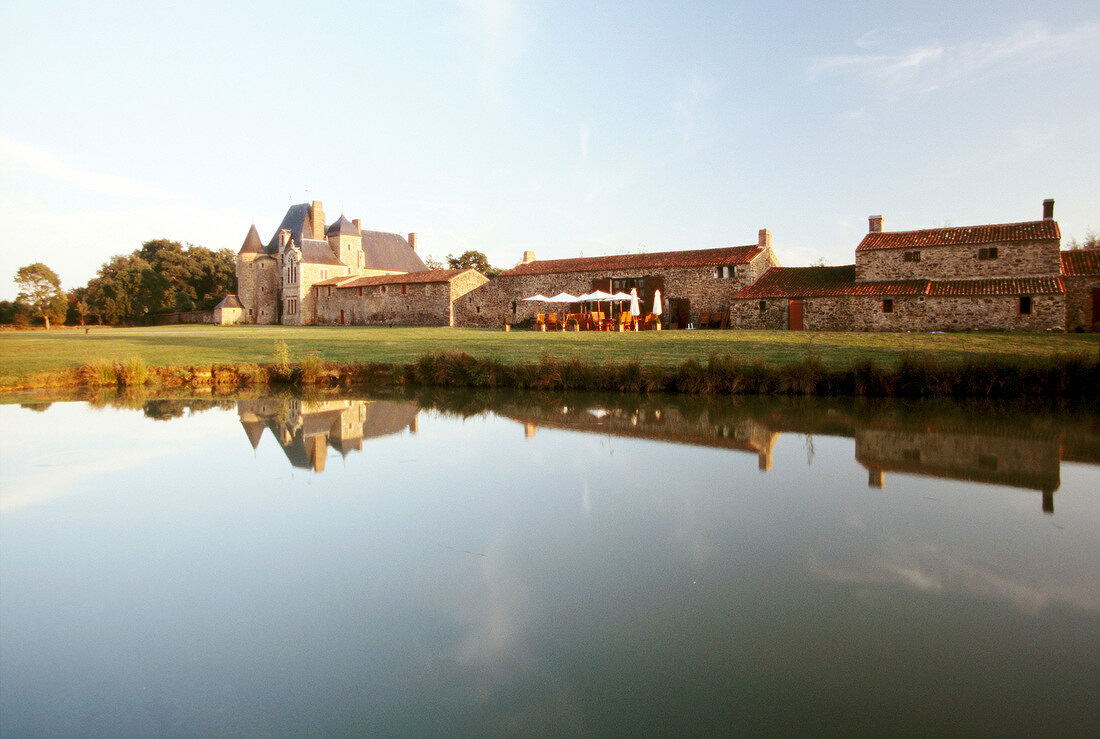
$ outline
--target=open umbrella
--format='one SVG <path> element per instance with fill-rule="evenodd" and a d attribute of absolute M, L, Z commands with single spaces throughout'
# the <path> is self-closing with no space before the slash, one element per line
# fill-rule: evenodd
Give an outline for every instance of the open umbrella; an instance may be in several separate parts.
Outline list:
<path fill-rule="evenodd" d="M 522 299 L 525 301 L 544 302 L 551 302 L 549 298 L 540 294 L 536 294 L 536 295 Z"/>

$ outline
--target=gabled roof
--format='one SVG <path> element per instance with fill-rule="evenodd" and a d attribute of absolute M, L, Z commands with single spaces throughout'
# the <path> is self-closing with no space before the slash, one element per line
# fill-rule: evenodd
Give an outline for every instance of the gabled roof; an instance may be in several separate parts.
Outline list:
<path fill-rule="evenodd" d="M 358 277 L 337 277 L 313 283 L 314 287 L 333 286 L 342 289 L 384 285 L 403 284 L 419 284 L 446 283 L 463 274 L 470 273 L 481 274 L 472 269 L 456 269 L 454 270 L 427 270 L 419 272 Z"/>
<path fill-rule="evenodd" d="M 1076 249 L 1061 251 L 1061 270 L 1063 275 L 1071 276 L 1082 275 L 1100 275 L 1100 249 Z"/>
<path fill-rule="evenodd" d="M 229 294 L 217 304 L 216 309 L 235 308 L 243 308 L 243 304 L 239 300 L 238 296 L 234 294 Z"/>
<path fill-rule="evenodd" d="M 966 280 L 936 281 L 931 283 L 928 292 L 929 296 L 981 296 L 1051 294 L 1065 293 L 1065 288 L 1060 277 L 1026 277 L 1024 278 L 999 278 Z"/>
<path fill-rule="evenodd" d="M 303 238 L 312 236 L 311 213 L 311 204 L 305 203 L 290 206 L 276 230 L 266 249 L 267 253 L 278 253 L 279 241 L 279 234 L 283 229 L 290 231 L 293 242 L 300 246 Z"/>
<path fill-rule="evenodd" d="M 364 264 L 365 268 L 402 272 L 418 272 L 428 270 L 426 265 L 403 237 L 397 234 L 373 231 L 362 231 L 362 245 L 365 259 Z"/>
<path fill-rule="evenodd" d="M 794 298 L 844 295 L 855 286 L 855 264 L 831 267 L 772 267 L 757 282 L 744 288 L 736 294 L 733 298 L 762 298 L 777 297 Z M 919 281 L 923 287 L 924 281 Z"/>
<path fill-rule="evenodd" d="M 265 250 L 254 223 L 250 229 L 238 253 L 261 253 Z"/>
<path fill-rule="evenodd" d="M 1060 231 L 1056 220 L 1046 220 L 1009 224 L 941 228 L 896 232 L 869 232 L 857 247 L 856 251 L 904 248 L 977 244 L 1016 241 L 1028 241 L 1060 239 Z"/>
<path fill-rule="evenodd" d="M 338 220 L 329 226 L 325 232 L 326 236 L 339 235 L 349 235 L 356 236 L 360 235 L 360 230 L 342 214 Z"/>
<path fill-rule="evenodd" d="M 519 265 L 503 272 L 503 276 L 512 276 L 617 270 L 630 271 L 658 268 L 684 268 L 747 264 L 765 250 L 758 245 L 637 254 L 617 255 L 550 260 L 539 260 Z"/>

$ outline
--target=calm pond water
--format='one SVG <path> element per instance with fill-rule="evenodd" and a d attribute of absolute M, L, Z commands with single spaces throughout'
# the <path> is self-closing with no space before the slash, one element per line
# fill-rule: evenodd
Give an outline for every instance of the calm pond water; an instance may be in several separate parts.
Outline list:
<path fill-rule="evenodd" d="M 420 397 L 376 399 L 123 400 L 0 406 L 0 735 L 175 734 L 649 734 L 718 732 L 1088 734 L 1100 720 L 1100 419 L 1096 412 L 970 404 L 771 399 L 700 399 L 424 393 Z"/>

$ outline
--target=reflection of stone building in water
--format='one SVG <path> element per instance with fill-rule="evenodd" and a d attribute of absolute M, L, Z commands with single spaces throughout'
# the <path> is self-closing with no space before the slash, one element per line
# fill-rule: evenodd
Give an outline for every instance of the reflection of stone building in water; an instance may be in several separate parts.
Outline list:
<path fill-rule="evenodd" d="M 281 398 L 263 398 L 238 400 L 238 413 L 243 427 L 254 449 L 258 446 L 265 429 L 270 430 L 293 466 L 323 472 L 329 447 L 345 456 L 352 451 L 360 451 L 364 440 L 399 433 L 406 429 L 416 433 L 418 406 L 415 402 L 372 401 L 354 400 L 311 401 Z"/>
<path fill-rule="evenodd" d="M 577 406 L 504 409 L 501 414 L 523 423 L 527 437 L 533 437 L 541 427 L 731 449 L 758 454 L 760 470 L 771 470 L 773 449 L 781 433 L 817 436 L 849 437 L 855 440 L 855 460 L 869 470 L 869 486 L 884 489 L 886 472 L 910 474 L 1040 491 L 1043 511 L 1053 512 L 1053 495 L 1060 485 L 1060 468 L 1062 460 L 1100 465 L 1100 428 L 1031 422 L 1024 415 L 973 423 L 956 415 L 940 417 L 924 415 L 910 417 L 885 406 L 869 417 L 821 404 L 792 405 L 787 409 L 776 409 L 775 403 L 737 407 L 709 403 L 702 407 L 614 409 Z"/>

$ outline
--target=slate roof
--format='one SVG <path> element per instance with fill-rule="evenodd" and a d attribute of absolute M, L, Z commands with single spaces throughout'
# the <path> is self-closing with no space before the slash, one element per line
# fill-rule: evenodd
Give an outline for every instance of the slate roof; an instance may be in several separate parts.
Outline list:
<path fill-rule="evenodd" d="M 765 250 L 758 245 L 637 254 L 617 255 L 550 260 L 540 260 L 518 265 L 501 274 L 513 276 L 617 270 L 628 271 L 657 268 L 683 268 L 746 264 Z"/>
<path fill-rule="evenodd" d="M 263 253 L 264 247 L 254 223 L 250 229 L 238 253 Z"/>
<path fill-rule="evenodd" d="M 272 238 L 267 245 L 266 252 L 270 254 L 277 253 L 279 244 L 279 232 L 285 229 L 290 231 L 294 243 L 300 246 L 303 239 L 308 236 L 312 236 L 311 215 L 311 204 L 305 203 L 290 206 L 276 230 Z"/>
<path fill-rule="evenodd" d="M 1017 241 L 1029 241 L 1053 239 L 1060 239 L 1060 231 L 1056 220 L 1046 220 L 1009 224 L 941 228 L 896 232 L 869 232 L 857 247 L 855 251 L 956 245 L 961 245 Z"/>
<path fill-rule="evenodd" d="M 953 296 L 986 296 L 1009 295 L 1050 294 L 1065 293 L 1065 287 L 1060 277 L 1029 277 L 1025 278 L 1000 278 L 965 280 L 937 281 L 931 283 L 927 295 L 940 297 Z"/>
<path fill-rule="evenodd" d="M 405 272 L 415 272 L 426 271 L 427 267 L 417 253 L 409 245 L 405 238 L 398 234 L 370 231 L 362 231 L 362 241 L 365 258 L 364 264 L 366 268 Z"/>
<path fill-rule="evenodd" d="M 342 214 L 340 218 L 328 227 L 325 232 L 326 236 L 339 235 L 350 235 L 355 236 L 360 235 L 360 230 Z"/>
<path fill-rule="evenodd" d="M 1082 275 L 1100 275 L 1100 249 L 1077 249 L 1061 251 L 1061 270 L 1063 275 L 1071 276 Z"/>
<path fill-rule="evenodd" d="M 238 296 L 234 294 L 227 295 L 216 307 L 217 309 L 234 308 L 243 308 L 243 304 L 239 300 Z"/>
<path fill-rule="evenodd" d="M 460 275 L 469 272 L 477 272 L 472 269 L 457 269 L 453 270 L 427 270 L 418 272 L 358 277 L 337 277 L 313 283 L 314 286 L 334 286 L 340 289 L 397 284 L 417 284 L 446 283 Z"/>
<path fill-rule="evenodd" d="M 299 244 L 302 254 L 301 262 L 305 263 L 344 266 L 331 249 L 327 240 L 302 239 Z"/>

